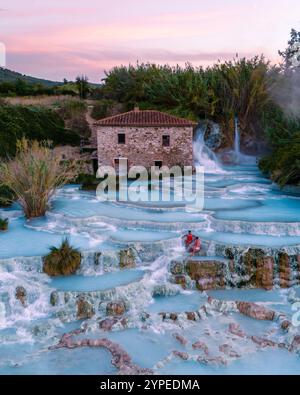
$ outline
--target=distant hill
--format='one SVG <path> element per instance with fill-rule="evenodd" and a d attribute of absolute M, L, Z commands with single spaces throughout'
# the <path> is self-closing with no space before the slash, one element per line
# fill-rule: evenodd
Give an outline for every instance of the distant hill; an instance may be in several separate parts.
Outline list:
<path fill-rule="evenodd" d="M 0 82 L 13 82 L 19 79 L 23 80 L 28 83 L 35 84 L 41 84 L 48 87 L 65 85 L 63 84 L 65 83 L 61 82 L 53 81 L 34 77 L 30 76 L 24 75 L 20 73 L 6 69 L 0 67 Z M 89 83 L 90 87 L 96 88 L 100 86 L 100 84 L 94 83 Z M 71 81 L 68 83 L 72 85 L 72 82 Z"/>
<path fill-rule="evenodd" d="M 30 76 L 24 75 L 20 73 L 9 70 L 8 69 L 0 68 L 0 81 L 7 82 L 13 82 L 17 80 L 17 79 L 21 79 L 27 82 L 28 83 L 37 84 L 41 84 L 47 86 L 53 86 L 62 85 L 63 83 L 64 82 L 59 82 L 43 79 L 38 78 Z"/>

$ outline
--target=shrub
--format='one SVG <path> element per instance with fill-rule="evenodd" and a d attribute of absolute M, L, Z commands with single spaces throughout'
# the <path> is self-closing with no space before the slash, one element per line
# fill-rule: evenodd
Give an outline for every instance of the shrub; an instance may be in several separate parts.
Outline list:
<path fill-rule="evenodd" d="M 81 255 L 78 249 L 71 246 L 67 238 L 64 239 L 59 247 L 54 246 L 50 248 L 50 253 L 43 258 L 43 271 L 50 276 L 70 275 L 75 273 L 79 268 L 81 263 Z"/>
<path fill-rule="evenodd" d="M 80 145 L 80 136 L 72 131 L 65 129 L 64 121 L 57 111 L 43 107 L 28 106 L 1 104 L 0 109 L 0 157 L 6 158 L 14 156 L 16 153 L 16 142 L 24 137 L 30 140 L 34 140 L 41 141 L 50 139 L 53 143 L 54 146 L 59 145 Z"/>
<path fill-rule="evenodd" d="M 79 167 L 79 163 L 74 161 L 64 161 L 63 163 L 50 147 L 49 142 L 39 143 L 36 141 L 31 142 L 23 138 L 18 144 L 18 150 L 15 158 L 6 162 L 0 163 L 0 185 L 3 185 L 10 189 L 16 197 L 22 207 L 27 218 L 39 217 L 44 215 L 48 207 L 48 203 L 55 190 L 75 178 L 78 173 Z"/>
<path fill-rule="evenodd" d="M 6 218 L 7 219 L 0 218 L 0 231 L 6 231 L 8 228 L 8 219 Z"/>
<path fill-rule="evenodd" d="M 13 193 L 10 189 L 5 186 L 0 186 L 0 207 L 6 207 L 10 206 L 13 200 L 15 200 L 15 197 Z"/>
<path fill-rule="evenodd" d="M 113 115 L 113 108 L 118 104 L 112 100 L 108 100 L 104 99 L 100 101 L 98 101 L 94 104 L 93 109 L 91 115 L 94 119 L 102 119 L 109 116 Z"/>

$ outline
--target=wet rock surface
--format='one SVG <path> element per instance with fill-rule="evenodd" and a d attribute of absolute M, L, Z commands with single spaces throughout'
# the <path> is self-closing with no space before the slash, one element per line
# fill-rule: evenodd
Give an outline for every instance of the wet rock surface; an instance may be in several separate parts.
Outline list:
<path fill-rule="evenodd" d="M 26 289 L 22 286 L 17 286 L 15 292 L 15 298 L 20 301 L 20 302 L 25 308 L 26 304 L 27 298 L 27 293 Z"/>
<path fill-rule="evenodd" d="M 215 251 L 221 256 L 220 260 L 209 259 L 205 260 L 205 256 L 197 258 L 181 260 L 173 260 L 170 264 L 171 281 L 185 289 L 197 288 L 201 291 L 216 289 L 222 289 L 227 286 L 241 288 L 252 287 L 270 290 L 277 284 L 282 288 L 288 288 L 300 282 L 300 254 L 286 253 L 280 249 L 257 248 L 225 247 Z"/>
<path fill-rule="evenodd" d="M 185 270 L 189 277 L 196 282 L 196 287 L 202 291 L 212 289 L 216 289 L 223 288 L 225 284 L 224 277 L 224 263 L 216 261 L 212 261 L 208 260 L 206 261 L 202 259 L 198 261 L 196 259 L 192 260 L 187 260 L 185 266 Z"/>
<path fill-rule="evenodd" d="M 120 268 L 124 269 L 127 268 L 134 268 L 136 265 L 136 257 L 134 252 L 132 248 L 128 248 L 128 249 L 121 250 L 119 253 L 119 262 Z"/>
<path fill-rule="evenodd" d="M 280 253 L 278 259 L 280 286 L 283 288 L 289 288 L 292 284 L 291 285 L 292 275 L 292 271 L 290 265 L 290 258 L 288 254 L 286 253 Z"/>
<path fill-rule="evenodd" d="M 124 302 L 122 301 L 117 301 L 115 302 L 109 302 L 106 307 L 106 314 L 112 316 L 119 316 L 124 314 L 126 310 L 126 307 Z"/>
<path fill-rule="evenodd" d="M 73 349 L 83 347 L 94 347 L 105 348 L 111 353 L 112 357 L 112 364 L 119 370 L 120 374 L 133 375 L 149 375 L 153 374 L 153 370 L 149 369 L 142 368 L 132 362 L 132 359 L 128 353 L 117 343 L 113 342 L 106 338 L 94 339 L 85 338 L 76 340 L 74 336 L 84 333 L 84 330 L 80 329 L 64 334 L 60 339 L 59 343 L 53 346 L 49 347 L 50 350 L 54 350 L 58 349 L 63 348 Z M 99 365 L 100 367 L 100 360 Z"/>
<path fill-rule="evenodd" d="M 276 313 L 272 310 L 268 309 L 263 306 L 258 305 L 254 303 L 248 302 L 236 302 L 237 308 L 240 313 L 252 318 L 259 320 L 270 320 L 270 321 L 274 320 Z"/>
<path fill-rule="evenodd" d="M 79 298 L 77 302 L 77 319 L 81 320 L 84 319 L 89 319 L 93 317 L 95 313 L 94 307 L 93 307 L 91 303 L 86 300 L 82 298 Z"/>

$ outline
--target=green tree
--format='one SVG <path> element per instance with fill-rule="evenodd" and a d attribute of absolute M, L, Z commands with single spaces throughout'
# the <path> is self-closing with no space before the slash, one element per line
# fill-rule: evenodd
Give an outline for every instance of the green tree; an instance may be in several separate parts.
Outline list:
<path fill-rule="evenodd" d="M 288 45 L 286 49 L 284 51 L 278 50 L 279 55 L 283 58 L 284 63 L 284 67 L 286 70 L 295 69 L 300 69 L 300 31 L 296 31 L 295 29 L 292 29 L 290 33 L 290 40 L 288 41 Z"/>
<path fill-rule="evenodd" d="M 15 90 L 17 95 L 23 96 L 27 95 L 30 91 L 30 88 L 29 88 L 27 83 L 23 80 L 19 78 L 18 78 L 15 83 Z"/>
<path fill-rule="evenodd" d="M 81 99 L 86 99 L 90 89 L 88 81 L 88 78 L 89 77 L 81 75 L 83 76 L 77 76 L 76 81 L 76 85 Z"/>

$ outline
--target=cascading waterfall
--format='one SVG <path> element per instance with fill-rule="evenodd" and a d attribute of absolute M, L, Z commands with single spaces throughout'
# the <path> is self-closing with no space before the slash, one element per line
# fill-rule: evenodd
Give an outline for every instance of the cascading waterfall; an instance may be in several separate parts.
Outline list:
<path fill-rule="evenodd" d="M 196 164 L 204 166 L 205 172 L 210 173 L 224 173 L 224 172 L 215 153 L 206 145 L 204 139 L 207 126 L 208 125 L 204 125 L 200 125 L 196 131 L 193 147 L 194 160 Z"/>
<path fill-rule="evenodd" d="M 239 163 L 240 161 L 240 154 L 241 156 L 240 149 L 240 133 L 239 128 L 238 119 L 239 118 L 235 117 L 235 132 L 234 147 L 234 151 L 236 159 L 236 162 Z"/>
<path fill-rule="evenodd" d="M 236 115 L 234 125 L 235 123 L 235 128 L 234 147 L 234 162 L 237 164 L 249 164 L 251 165 L 256 163 L 256 157 L 244 154 L 241 153 L 240 146 L 240 136 L 239 121 L 237 116 Z"/>

